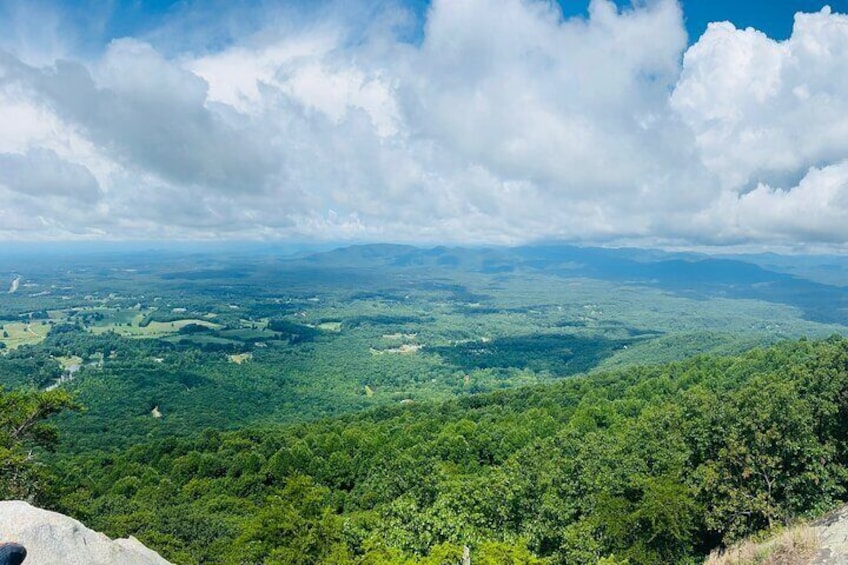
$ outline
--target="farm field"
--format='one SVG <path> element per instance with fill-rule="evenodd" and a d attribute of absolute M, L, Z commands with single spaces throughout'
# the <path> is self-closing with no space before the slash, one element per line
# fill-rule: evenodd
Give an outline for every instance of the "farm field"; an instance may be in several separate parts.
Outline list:
<path fill-rule="evenodd" d="M 49 331 L 49 327 L 40 323 L 24 322 L 10 322 L 8 321 L 2 324 L 2 330 L 0 330 L 0 343 L 3 343 L 7 348 L 12 349 L 25 345 L 34 345 L 40 343 L 47 335 Z"/>

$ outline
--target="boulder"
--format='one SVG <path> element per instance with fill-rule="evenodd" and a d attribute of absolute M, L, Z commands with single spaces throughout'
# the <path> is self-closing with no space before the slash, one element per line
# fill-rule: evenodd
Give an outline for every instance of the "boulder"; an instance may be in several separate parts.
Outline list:
<path fill-rule="evenodd" d="M 37 508 L 23 501 L 0 501 L 0 542 L 18 542 L 26 547 L 28 555 L 24 565 L 171 565 L 166 560 L 134 538 L 113 540 L 102 534 L 89 529 L 78 521 L 61 514 Z"/>

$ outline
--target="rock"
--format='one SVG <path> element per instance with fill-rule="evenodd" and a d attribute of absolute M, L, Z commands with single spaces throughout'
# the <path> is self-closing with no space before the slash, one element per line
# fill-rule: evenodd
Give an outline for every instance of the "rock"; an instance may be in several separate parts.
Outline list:
<path fill-rule="evenodd" d="M 820 549 L 815 558 L 811 561 L 811 565 L 843 565 L 848 562 L 848 505 L 830 513 L 813 524 L 815 530 L 820 541 Z"/>
<path fill-rule="evenodd" d="M 23 565 L 172 565 L 134 538 L 113 540 L 102 534 L 89 529 L 79 522 L 64 515 L 34 507 L 24 501 L 0 501 L 0 542 L 14 541 L 27 547 L 28 556 Z"/>

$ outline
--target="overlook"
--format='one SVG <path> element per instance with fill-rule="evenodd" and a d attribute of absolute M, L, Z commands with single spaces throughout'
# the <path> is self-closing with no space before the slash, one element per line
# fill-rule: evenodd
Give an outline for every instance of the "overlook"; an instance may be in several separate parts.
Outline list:
<path fill-rule="evenodd" d="M 107 0 L 1 0 L 0 5 L 0 565 L 43 563 L 225 565 L 827 565 L 844 562 L 848 492 L 848 18 L 848 0 L 733 1 L 729 0 Z"/>

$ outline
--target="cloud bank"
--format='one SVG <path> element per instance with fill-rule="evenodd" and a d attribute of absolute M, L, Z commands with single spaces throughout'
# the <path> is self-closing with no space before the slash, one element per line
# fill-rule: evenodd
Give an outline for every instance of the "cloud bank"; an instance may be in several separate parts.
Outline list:
<path fill-rule="evenodd" d="M 654 0 L 623 12 L 606 0 L 593 0 L 587 18 L 564 19 L 555 4 L 540 0 L 503 0 L 494 11 L 490 0 L 434 0 L 419 41 L 408 41 L 409 12 L 389 3 L 371 17 L 340 8 L 311 18 L 270 11 L 263 24 L 221 48 L 196 50 L 162 28 L 144 37 L 119 38 L 89 57 L 48 40 L 49 53 L 33 52 L 31 43 L 2 42 L 0 62 L 0 239 L 149 238 L 278 238 L 513 243 L 538 239 L 678 245 L 846 246 L 848 236 L 848 17 L 829 11 L 797 15 L 792 37 L 779 43 L 754 30 L 716 22 L 688 48 L 681 7 L 675 0 Z"/>

